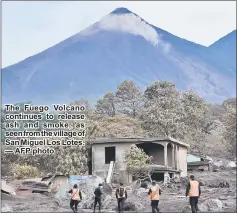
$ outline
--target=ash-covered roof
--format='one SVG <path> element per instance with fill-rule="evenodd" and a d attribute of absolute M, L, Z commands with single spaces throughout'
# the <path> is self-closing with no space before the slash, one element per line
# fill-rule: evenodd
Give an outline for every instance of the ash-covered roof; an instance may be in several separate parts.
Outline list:
<path fill-rule="evenodd" d="M 197 156 L 190 154 L 188 154 L 187 157 L 187 161 L 188 163 L 193 162 L 200 162 L 201 160 L 201 158 Z"/>
<path fill-rule="evenodd" d="M 187 157 L 187 164 L 191 166 L 192 165 L 208 165 L 209 163 L 209 161 L 208 160 L 204 160 L 203 158 L 190 154 L 188 154 Z"/>
<path fill-rule="evenodd" d="M 92 141 L 92 145 L 95 144 L 99 144 L 116 143 L 136 143 L 153 142 L 170 142 L 174 144 L 177 144 L 184 147 L 188 148 L 189 146 L 189 145 L 185 143 L 170 137 L 165 137 L 163 138 L 101 138 L 93 139 Z"/>

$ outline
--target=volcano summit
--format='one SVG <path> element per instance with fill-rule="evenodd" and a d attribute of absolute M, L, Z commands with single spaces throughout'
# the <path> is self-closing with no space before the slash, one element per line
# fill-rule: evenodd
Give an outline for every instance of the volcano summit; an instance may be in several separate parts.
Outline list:
<path fill-rule="evenodd" d="M 82 98 L 93 101 L 101 97 L 107 92 L 116 90 L 116 86 L 124 80 L 134 80 L 139 87 L 143 88 L 155 81 L 163 80 L 170 81 L 176 84 L 177 88 L 182 90 L 193 89 L 200 95 L 210 102 L 219 102 L 229 97 L 235 96 L 236 80 L 236 51 L 234 51 L 236 46 L 236 35 L 234 40 L 233 34 L 236 34 L 236 30 L 221 39 L 209 47 L 203 46 L 180 38 L 166 31 L 156 27 L 148 23 L 137 15 L 125 8 L 118 8 L 104 17 L 99 21 L 80 32 L 54 46 L 47 49 L 40 53 L 8 67 L 2 69 L 2 91 L 3 103 L 13 103 L 27 101 L 31 101 L 36 104 L 67 103 Z"/>

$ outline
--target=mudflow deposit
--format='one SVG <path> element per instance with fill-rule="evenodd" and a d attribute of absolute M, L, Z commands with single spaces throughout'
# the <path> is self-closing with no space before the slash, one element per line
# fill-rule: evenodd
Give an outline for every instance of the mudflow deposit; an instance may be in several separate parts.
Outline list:
<path fill-rule="evenodd" d="M 71 212 L 69 205 L 70 195 L 66 192 L 70 189 L 70 185 L 66 184 L 61 184 L 59 188 L 54 192 L 45 192 L 45 193 L 35 190 L 33 191 L 28 188 L 23 189 L 18 188 L 22 185 L 23 181 L 16 180 L 14 181 L 4 182 L 6 190 L 2 190 L 2 212 Z M 199 208 L 200 212 L 236 212 L 236 168 L 229 169 L 225 168 L 221 168 L 214 170 L 216 172 L 194 172 L 194 174 L 201 184 L 202 194 L 199 203 Z M 79 206 L 79 212 L 92 212 L 93 200 L 93 192 L 100 182 L 104 184 L 103 193 L 102 212 L 116 212 L 117 208 L 117 204 L 115 196 L 115 191 L 118 184 L 105 184 L 102 178 L 94 176 L 90 176 L 85 180 L 78 181 L 78 184 L 82 192 L 83 199 Z M 157 183 L 162 187 L 163 191 L 160 199 L 160 203 L 159 207 L 161 212 L 191 212 L 189 207 L 188 198 L 185 197 L 185 190 L 188 179 L 184 178 L 179 179 L 175 178 L 170 180 L 167 184 L 160 182 Z M 150 182 L 141 183 L 138 181 L 126 186 L 129 195 L 125 205 L 125 212 L 150 212 L 150 201 L 147 193 L 149 188 Z"/>

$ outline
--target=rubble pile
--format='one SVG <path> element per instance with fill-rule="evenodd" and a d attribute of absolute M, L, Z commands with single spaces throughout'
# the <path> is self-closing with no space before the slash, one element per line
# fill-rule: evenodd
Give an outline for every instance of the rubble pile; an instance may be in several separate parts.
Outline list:
<path fill-rule="evenodd" d="M 236 180 L 234 177 L 236 176 L 234 172 L 230 172 L 222 171 L 220 175 L 220 173 L 211 172 L 207 172 L 197 173 L 195 174 L 200 182 L 202 182 L 202 185 L 206 187 L 215 188 L 229 188 L 236 187 Z"/>
<path fill-rule="evenodd" d="M 201 203 L 200 207 L 202 207 L 206 208 L 206 211 L 209 212 L 217 212 L 222 210 L 222 202 L 220 200 L 216 199 L 209 199 L 207 200 L 202 203 Z"/>
<path fill-rule="evenodd" d="M 53 198 L 41 193 L 31 193 L 32 190 L 26 190 L 16 191 L 17 197 L 13 192 L 19 187 L 11 183 L 11 184 L 2 183 L 3 187 L 2 188 L 2 211 L 7 212 L 11 211 L 22 212 L 36 211 L 41 212 L 66 212 L 70 210 L 70 205 L 69 205 L 71 197 L 68 192 L 72 186 L 70 181 L 68 182 L 63 182 L 55 195 L 52 193 Z M 202 185 L 202 195 L 200 198 L 198 207 L 199 207 L 200 212 L 234 212 L 236 205 L 236 171 L 232 170 L 221 170 L 217 172 L 206 171 L 204 172 L 195 172 L 193 173 L 196 178 Z M 87 179 L 81 180 L 76 179 L 76 182 L 81 190 L 83 199 L 78 206 L 81 212 L 92 212 L 94 201 L 94 191 L 98 186 L 101 182 L 103 186 L 102 205 L 102 209 L 107 212 L 113 212 L 117 211 L 117 200 L 115 196 L 116 188 L 120 185 L 108 184 L 104 183 L 104 179 L 96 176 L 88 176 Z M 188 183 L 188 177 L 183 178 L 171 178 L 167 183 L 161 182 L 157 182 L 159 186 L 164 190 L 160 198 L 160 202 L 159 207 L 162 212 L 191 212 L 189 203 L 189 199 L 185 196 L 186 186 Z M 148 181 L 144 182 L 139 180 L 134 182 L 129 185 L 125 186 L 128 194 L 128 198 L 125 202 L 125 211 L 146 212 L 151 210 L 150 199 L 148 192 L 151 183 Z M 21 182 L 21 187 L 28 188 L 38 188 L 43 189 L 45 185 L 35 184 L 41 182 L 37 180 L 36 182 L 30 180 Z M 8 187 L 12 186 L 13 190 Z"/>
<path fill-rule="evenodd" d="M 98 187 L 99 183 L 103 183 L 102 209 L 117 211 L 117 201 L 115 196 L 115 192 L 117 185 L 112 188 L 112 185 L 106 184 L 102 178 L 95 176 L 89 176 L 86 180 L 82 180 L 78 181 L 78 185 L 82 193 L 83 199 L 79 204 L 79 208 L 84 209 L 93 209 L 94 199 L 94 191 L 96 187 Z M 212 196 L 205 200 L 200 201 L 199 207 L 201 212 L 218 211 L 215 209 L 219 209 L 223 202 L 218 199 L 212 199 L 215 193 L 209 190 L 221 188 L 230 190 L 230 182 L 228 178 L 223 179 L 219 174 L 211 172 L 203 172 L 201 173 L 196 173 L 194 174 L 200 182 L 203 187 L 203 190 L 210 194 Z M 150 200 L 148 194 L 148 190 L 150 187 L 150 182 L 146 182 L 145 184 L 138 183 L 137 181 L 126 187 L 128 194 L 128 198 L 125 203 L 124 210 L 127 211 L 143 211 L 150 206 Z M 188 201 L 185 197 L 185 189 L 188 183 L 188 177 L 184 178 L 173 178 L 167 183 L 161 182 L 157 182 L 160 187 L 164 189 L 164 193 L 161 198 L 164 199 L 161 203 L 161 207 L 163 210 L 163 204 L 164 200 L 174 200 L 172 199 L 180 200 L 181 203 L 186 202 L 183 208 L 180 209 L 180 211 L 185 212 L 191 212 Z M 67 192 L 70 187 L 68 186 L 63 186 L 58 192 L 55 197 L 58 197 L 57 202 L 60 206 L 65 208 L 69 208 L 69 204 L 70 196 Z M 229 177 L 233 178 L 233 174 L 228 173 Z M 173 198 L 170 199 L 171 195 Z"/>
<path fill-rule="evenodd" d="M 166 188 L 179 191 L 182 188 L 186 187 L 188 184 L 188 178 L 184 177 L 186 178 L 181 177 L 183 178 L 174 178 L 170 179 L 170 181 L 166 183 L 162 182 L 158 183 L 160 182 L 157 183 L 163 188 Z"/>
<path fill-rule="evenodd" d="M 107 195 L 112 193 L 112 189 L 110 190 L 108 185 L 104 183 L 104 179 L 97 176 L 91 176 L 85 180 L 80 181 L 78 184 L 80 189 L 82 193 L 83 199 L 81 203 L 79 204 L 79 208 L 90 209 L 93 207 L 94 197 L 94 191 L 98 186 L 101 182 L 103 185 L 105 190 L 103 190 L 102 202 L 102 204 L 105 199 Z"/>
<path fill-rule="evenodd" d="M 55 201 L 58 205 L 63 207 L 64 206 L 68 207 L 68 203 L 70 199 L 70 197 L 68 193 L 69 189 L 70 189 L 70 185 L 65 183 L 66 184 L 61 185 L 61 186 L 58 191 L 55 195 Z"/>
<path fill-rule="evenodd" d="M 198 205 L 198 208 L 200 212 L 218 212 L 222 211 L 223 205 L 221 201 L 217 199 L 208 199 Z M 187 205 L 182 208 L 182 212 L 185 213 L 191 212 L 191 208 L 190 205 Z"/>
<path fill-rule="evenodd" d="M 212 158 L 214 159 L 213 164 L 213 168 L 222 169 L 222 170 L 229 169 L 236 169 L 236 160 L 234 161 L 232 161 L 224 159 L 216 158 Z"/>
<path fill-rule="evenodd" d="M 111 198 L 112 191 L 112 187 L 104 182 L 104 179 L 101 178 L 97 176 L 89 176 L 87 179 L 83 180 L 78 180 L 77 185 L 78 183 L 78 186 L 81 191 L 83 199 L 82 200 L 79 204 L 79 208 L 87 209 L 91 209 L 93 207 L 94 197 L 94 191 L 98 186 L 101 182 L 103 185 L 103 193 L 104 193 L 102 197 L 102 205 L 106 205 L 110 202 L 109 195 Z M 63 184 L 59 189 L 55 196 L 55 200 L 58 205 L 65 208 L 67 208 L 70 206 L 68 205 L 70 198 L 70 194 L 69 196 L 68 192 L 70 189 L 70 184 Z"/>
<path fill-rule="evenodd" d="M 208 187 L 215 188 L 229 188 L 230 187 L 228 182 L 224 181 L 219 181 L 221 182 L 216 181 L 213 183 L 208 184 Z"/>

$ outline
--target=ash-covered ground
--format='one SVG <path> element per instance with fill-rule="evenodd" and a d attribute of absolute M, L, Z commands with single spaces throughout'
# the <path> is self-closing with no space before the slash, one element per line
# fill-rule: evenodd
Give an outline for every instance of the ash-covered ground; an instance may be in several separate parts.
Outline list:
<path fill-rule="evenodd" d="M 201 184 L 202 194 L 199 201 L 199 206 L 200 212 L 236 212 L 236 170 L 222 170 L 215 172 L 195 172 L 194 174 L 197 180 L 199 180 Z M 28 190 L 24 191 L 17 191 L 15 196 L 2 193 L 2 212 L 72 212 L 69 206 L 69 202 L 70 198 L 66 192 L 69 189 L 61 187 L 61 192 L 54 194 L 46 193 L 48 194 L 34 193 Z M 161 212 L 190 212 L 189 201 L 185 196 L 186 185 L 188 180 L 184 178 L 179 179 L 172 179 L 165 187 L 163 183 L 159 183 L 163 190 L 160 200 L 159 208 Z M 151 212 L 150 202 L 148 194 L 149 182 L 148 184 L 148 188 L 139 187 L 135 184 L 127 186 L 128 196 L 125 206 L 125 211 L 130 212 Z M 79 206 L 79 212 L 93 212 L 92 208 L 93 204 L 93 192 L 94 190 L 102 180 L 101 178 L 92 176 L 85 181 L 78 183 L 83 194 L 83 199 Z M 116 212 L 117 204 L 115 196 L 115 188 L 105 185 L 103 199 L 102 212 Z M 13 181 L 8 184 L 16 190 L 21 181 Z"/>

